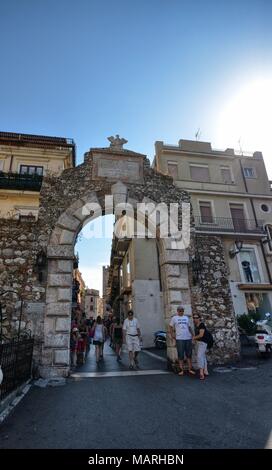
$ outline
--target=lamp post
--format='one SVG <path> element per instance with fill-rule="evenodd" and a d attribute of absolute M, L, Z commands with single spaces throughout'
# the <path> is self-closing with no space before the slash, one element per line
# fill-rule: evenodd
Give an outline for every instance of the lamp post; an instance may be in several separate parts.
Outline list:
<path fill-rule="evenodd" d="M 36 260 L 36 265 L 38 268 L 38 279 L 40 283 L 42 282 L 43 278 L 43 272 L 42 272 L 46 265 L 47 259 L 45 252 L 42 249 L 38 254 Z"/>
<path fill-rule="evenodd" d="M 191 261 L 192 265 L 193 277 L 193 282 L 195 286 L 198 283 L 200 275 L 202 269 L 202 265 L 201 261 L 200 256 L 197 252 L 194 256 L 193 254 Z"/>
<path fill-rule="evenodd" d="M 229 250 L 229 254 L 230 258 L 233 258 L 242 250 L 243 246 L 243 241 L 241 240 L 235 240 L 235 248 L 231 248 L 233 249 Z"/>

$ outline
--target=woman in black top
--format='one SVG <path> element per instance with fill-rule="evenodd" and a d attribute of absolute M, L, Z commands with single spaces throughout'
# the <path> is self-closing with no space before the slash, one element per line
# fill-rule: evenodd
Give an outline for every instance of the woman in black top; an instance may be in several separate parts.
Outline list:
<path fill-rule="evenodd" d="M 192 339 L 197 341 L 197 360 L 200 373 L 200 379 L 203 380 L 205 379 L 205 376 L 208 376 L 207 362 L 206 355 L 208 339 L 207 340 L 206 328 L 205 324 L 202 322 L 198 314 L 194 314 L 193 317 L 194 324 L 195 328 L 195 335 Z"/>
<path fill-rule="evenodd" d="M 122 325 L 120 321 L 120 318 L 118 317 L 113 325 L 113 342 L 115 351 L 117 356 L 117 360 L 118 362 L 121 361 L 121 354 L 120 356 L 123 340 L 123 336 Z"/>

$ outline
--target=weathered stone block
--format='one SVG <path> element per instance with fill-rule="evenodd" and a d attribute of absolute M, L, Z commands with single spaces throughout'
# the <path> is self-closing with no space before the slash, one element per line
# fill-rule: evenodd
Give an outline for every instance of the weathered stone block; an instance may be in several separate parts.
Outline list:
<path fill-rule="evenodd" d="M 73 262 L 69 260 L 59 260 L 57 263 L 57 268 L 59 273 L 71 273 L 73 269 Z"/>
<path fill-rule="evenodd" d="M 71 231 L 77 231 L 77 228 L 78 230 L 80 224 L 78 219 L 76 219 L 72 216 L 70 216 L 65 213 L 58 219 L 56 226 L 59 226 L 63 228 L 66 228 Z"/>
<path fill-rule="evenodd" d="M 168 280 L 168 284 L 169 288 L 174 289 L 181 289 L 188 288 L 189 284 L 188 282 L 188 278 L 176 277 L 169 277 Z"/>
<path fill-rule="evenodd" d="M 165 264 L 164 266 L 165 272 L 167 276 L 179 276 L 180 274 L 180 265 L 169 264 Z"/>
<path fill-rule="evenodd" d="M 73 259 L 74 257 L 74 250 L 73 246 L 59 246 L 49 245 L 47 249 L 47 256 L 50 258 L 69 259 Z"/>
<path fill-rule="evenodd" d="M 56 316 L 70 316 L 71 312 L 71 303 L 65 302 L 58 302 L 56 303 L 51 303 L 46 305 L 46 315 L 49 316 L 51 315 Z"/>
<path fill-rule="evenodd" d="M 46 303 L 49 304 L 53 302 L 57 302 L 59 300 L 58 297 L 58 289 L 55 287 L 49 287 L 47 288 L 46 297 Z"/>
<path fill-rule="evenodd" d="M 68 350 L 70 341 L 70 335 L 66 334 L 57 333 L 53 334 L 49 334 L 45 337 L 45 341 L 44 343 L 45 347 L 67 348 Z"/>
<path fill-rule="evenodd" d="M 56 286 L 59 287 L 70 287 L 72 282 L 72 278 L 71 274 L 49 274 L 48 279 L 48 285 L 52 287 Z"/>
<path fill-rule="evenodd" d="M 169 293 L 169 299 L 171 303 L 177 302 L 181 302 L 182 300 L 182 295 L 180 291 L 170 290 Z"/>
<path fill-rule="evenodd" d="M 77 233 L 73 231 L 73 232 L 66 230 L 62 230 L 60 237 L 60 244 L 69 245 L 69 244 L 73 244 L 76 234 Z"/>
<path fill-rule="evenodd" d="M 71 301 L 72 297 L 72 289 L 70 288 L 58 288 L 57 295 L 59 301 Z"/>
<path fill-rule="evenodd" d="M 167 263 L 189 263 L 189 255 L 187 251 L 185 250 L 178 250 L 174 249 L 172 250 L 165 250 L 165 251 L 162 255 L 162 264 Z"/>
<path fill-rule="evenodd" d="M 56 331 L 59 332 L 70 332 L 71 322 L 70 317 L 66 317 L 68 318 L 57 318 L 56 321 Z"/>
<path fill-rule="evenodd" d="M 65 350 L 54 350 L 54 364 L 59 365 L 66 365 L 68 366 L 70 361 L 69 358 L 69 351 Z"/>
<path fill-rule="evenodd" d="M 55 334 L 55 330 L 56 320 L 54 317 L 50 317 L 48 318 L 47 318 L 45 323 L 44 326 L 44 332 L 45 336 L 52 334 Z"/>

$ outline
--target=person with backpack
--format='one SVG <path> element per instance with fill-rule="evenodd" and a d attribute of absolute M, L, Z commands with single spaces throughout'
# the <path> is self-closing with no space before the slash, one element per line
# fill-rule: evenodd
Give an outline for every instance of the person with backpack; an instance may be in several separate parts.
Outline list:
<path fill-rule="evenodd" d="M 207 365 L 206 350 L 207 352 L 208 347 L 211 347 L 211 342 L 213 342 L 211 334 L 207 329 L 205 325 L 201 320 L 200 316 L 198 314 L 194 314 L 193 319 L 195 330 L 195 335 L 192 340 L 197 342 L 197 361 L 199 369 L 200 375 L 200 380 L 204 380 L 205 376 L 209 376 Z"/>

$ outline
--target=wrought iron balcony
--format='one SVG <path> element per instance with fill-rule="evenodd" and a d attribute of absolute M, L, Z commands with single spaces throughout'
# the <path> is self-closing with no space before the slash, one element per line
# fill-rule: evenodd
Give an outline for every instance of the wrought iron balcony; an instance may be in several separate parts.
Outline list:
<path fill-rule="evenodd" d="M 207 217 L 195 216 L 195 227 L 197 232 L 210 232 L 217 233 L 221 232 L 228 233 L 237 233 L 258 234 L 262 235 L 265 234 L 265 230 L 263 226 L 263 221 L 257 219 L 257 223 L 254 219 L 236 219 L 220 217 Z"/>
<path fill-rule="evenodd" d="M 0 189 L 10 189 L 30 191 L 40 191 L 43 177 L 39 175 L 31 175 L 16 173 L 8 173 L 0 172 Z"/>

